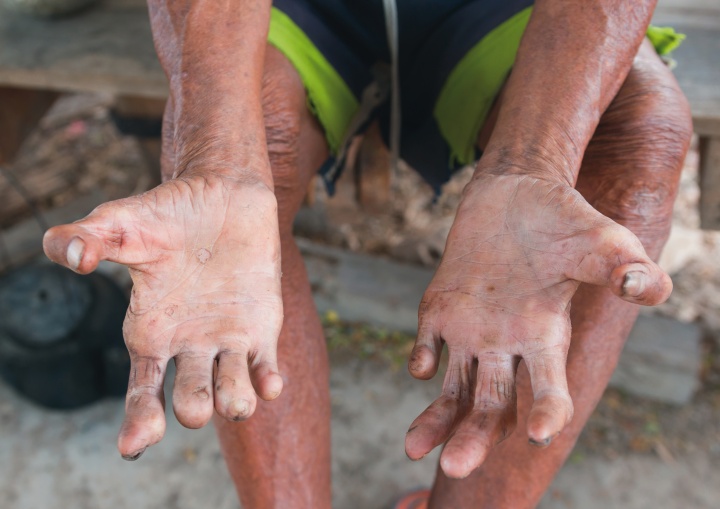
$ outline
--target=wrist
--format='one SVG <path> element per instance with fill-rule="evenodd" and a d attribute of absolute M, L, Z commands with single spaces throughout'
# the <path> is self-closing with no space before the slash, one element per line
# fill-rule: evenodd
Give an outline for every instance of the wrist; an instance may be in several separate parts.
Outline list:
<path fill-rule="evenodd" d="M 234 127 L 225 122 L 222 129 L 215 129 L 198 124 L 193 125 L 191 129 L 177 131 L 174 140 L 175 158 L 172 178 L 192 176 L 216 176 L 240 181 L 261 183 L 273 190 L 273 181 L 263 127 L 253 129 Z"/>
<path fill-rule="evenodd" d="M 536 144 L 531 149 L 529 144 L 525 149 L 501 148 L 485 151 L 477 164 L 473 177 L 473 180 L 489 175 L 499 176 L 504 175 L 513 175 L 526 176 L 555 183 L 574 187 L 579 169 L 579 162 L 576 163 L 564 155 L 561 151 L 541 148 Z"/>

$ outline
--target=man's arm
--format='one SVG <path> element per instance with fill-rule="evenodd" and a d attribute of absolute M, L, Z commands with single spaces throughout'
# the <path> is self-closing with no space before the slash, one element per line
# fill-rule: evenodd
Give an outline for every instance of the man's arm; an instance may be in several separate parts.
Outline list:
<path fill-rule="evenodd" d="M 165 426 L 163 384 L 169 359 L 174 359 L 177 370 L 173 391 L 173 407 L 178 420 L 187 427 L 198 428 L 208 423 L 214 412 L 235 422 L 252 416 L 259 397 L 269 401 L 280 394 L 283 384 L 277 366 L 277 343 L 283 317 L 280 277 L 280 245 L 277 208 L 267 151 L 260 96 L 270 7 L 270 0 L 150 0 L 150 11 L 156 48 L 169 78 L 174 115 L 167 123 L 173 132 L 164 134 L 172 153 L 164 153 L 164 161 L 172 161 L 172 178 L 142 195 L 103 204 L 82 220 L 50 229 L 44 238 L 44 250 L 52 260 L 83 274 L 93 271 L 101 259 L 127 265 L 133 280 L 133 290 L 123 330 L 131 361 L 125 418 L 117 446 L 124 458 L 134 460 L 163 437 Z"/>
<path fill-rule="evenodd" d="M 269 23 L 271 0 L 148 0 L 150 15 L 156 50 L 169 81 L 174 114 L 171 120 L 175 167 L 173 176 L 196 174 L 211 174 L 262 182 L 272 189 L 273 184 L 268 162 L 261 102 L 261 88 L 265 50 Z"/>
<path fill-rule="evenodd" d="M 603 114 L 625 80 L 646 31 L 657 0 L 537 0 L 520 45 L 513 70 L 507 82 L 497 123 L 479 165 L 478 176 L 487 173 L 502 174 L 517 173 L 574 185 L 585 150 Z"/>
<path fill-rule="evenodd" d="M 509 435 L 517 424 L 515 378 L 520 359 L 526 363 L 535 399 L 525 427 L 530 443 L 544 447 L 572 420 L 573 410 L 565 371 L 570 338 L 569 304 L 580 283 L 605 286 L 624 301 L 652 306 L 665 300 L 673 287 L 669 278 L 647 255 L 641 243 L 630 231 L 597 212 L 573 188 L 585 150 L 601 116 L 623 83 L 645 32 L 655 1 L 590 0 L 586 1 L 538 0 L 520 47 L 516 63 L 505 90 L 498 121 L 472 180 L 466 187 L 438 269 L 420 305 L 418 337 L 408 367 L 415 378 L 428 379 L 437 373 L 443 342 L 448 345 L 449 363 L 441 396 L 414 421 L 406 437 L 408 457 L 418 460 L 438 445 L 447 442 L 440 459 L 443 470 L 449 477 L 464 477 L 483 462 L 490 449 Z"/>

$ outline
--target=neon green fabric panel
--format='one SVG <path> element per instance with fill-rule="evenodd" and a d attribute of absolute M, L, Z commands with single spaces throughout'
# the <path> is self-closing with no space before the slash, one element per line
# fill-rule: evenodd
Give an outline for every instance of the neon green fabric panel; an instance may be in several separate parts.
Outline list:
<path fill-rule="evenodd" d="M 271 13 L 271 18 L 268 41 L 286 56 L 298 72 L 307 91 L 309 106 L 324 128 L 330 151 L 335 155 L 345 137 L 347 128 L 359 106 L 358 100 L 341 77 L 300 28 L 284 13 L 273 6 Z"/>
<path fill-rule="evenodd" d="M 450 147 L 450 166 L 469 164 L 475 160 L 475 147 L 477 135 L 515 60 L 520 41 L 530 17 L 531 7 L 520 12 L 491 31 L 464 56 L 452 71 L 441 91 L 434 109 L 434 115 L 442 135 Z"/>
<path fill-rule="evenodd" d="M 659 27 L 651 25 L 650 26 L 647 31 L 647 36 L 648 38 L 655 48 L 656 52 L 661 56 L 666 55 L 678 47 L 686 37 L 685 34 L 678 33 L 671 27 Z"/>
<path fill-rule="evenodd" d="M 517 14 L 490 32 L 469 51 L 454 68 L 443 87 L 434 109 L 434 115 L 440 131 L 450 148 L 450 166 L 471 164 L 474 160 L 477 136 L 515 60 L 520 41 L 530 17 L 531 6 Z M 647 36 L 654 46 L 659 55 L 665 55 L 679 46 L 685 36 L 677 33 L 671 28 L 650 26 L 647 32 Z"/>

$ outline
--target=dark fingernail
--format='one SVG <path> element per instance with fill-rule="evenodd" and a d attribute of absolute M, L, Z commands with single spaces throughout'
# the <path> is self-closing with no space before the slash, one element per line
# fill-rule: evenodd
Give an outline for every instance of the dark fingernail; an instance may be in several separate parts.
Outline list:
<path fill-rule="evenodd" d="M 122 458 L 127 461 L 135 461 L 139 459 L 143 454 L 145 452 L 146 448 L 145 448 L 132 455 L 122 455 Z"/>
<path fill-rule="evenodd" d="M 625 276 L 622 290 L 625 295 L 633 297 L 637 297 L 641 295 L 645 288 L 645 284 L 646 276 L 642 272 L 635 271 L 631 272 L 628 272 Z"/>
<path fill-rule="evenodd" d="M 546 438 L 546 439 L 539 441 L 532 438 L 529 438 L 529 443 L 537 447 L 546 447 L 551 443 L 553 438 L 551 437 Z"/>

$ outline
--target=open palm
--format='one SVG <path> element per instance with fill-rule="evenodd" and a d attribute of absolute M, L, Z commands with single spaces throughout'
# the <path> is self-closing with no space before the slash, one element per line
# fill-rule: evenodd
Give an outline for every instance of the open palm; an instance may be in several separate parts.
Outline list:
<path fill-rule="evenodd" d="M 230 420 L 249 418 L 256 406 L 256 394 L 267 400 L 277 397 L 282 389 L 276 358 L 277 340 L 282 323 L 282 302 L 280 290 L 280 250 L 276 200 L 269 188 L 218 177 L 207 178 L 191 177 L 171 180 L 142 195 L 104 204 L 76 223 L 54 227 L 45 234 L 44 245 L 47 255 L 54 261 L 83 274 L 93 271 L 101 259 L 128 265 L 134 286 L 124 325 L 124 334 L 132 364 L 126 404 L 126 417 L 119 436 L 119 450 L 126 459 L 136 459 L 149 446 L 161 440 L 165 430 L 163 386 L 167 363 L 173 357 L 177 367 L 173 396 L 175 415 L 184 426 L 195 428 L 206 425 L 215 410 Z"/>

